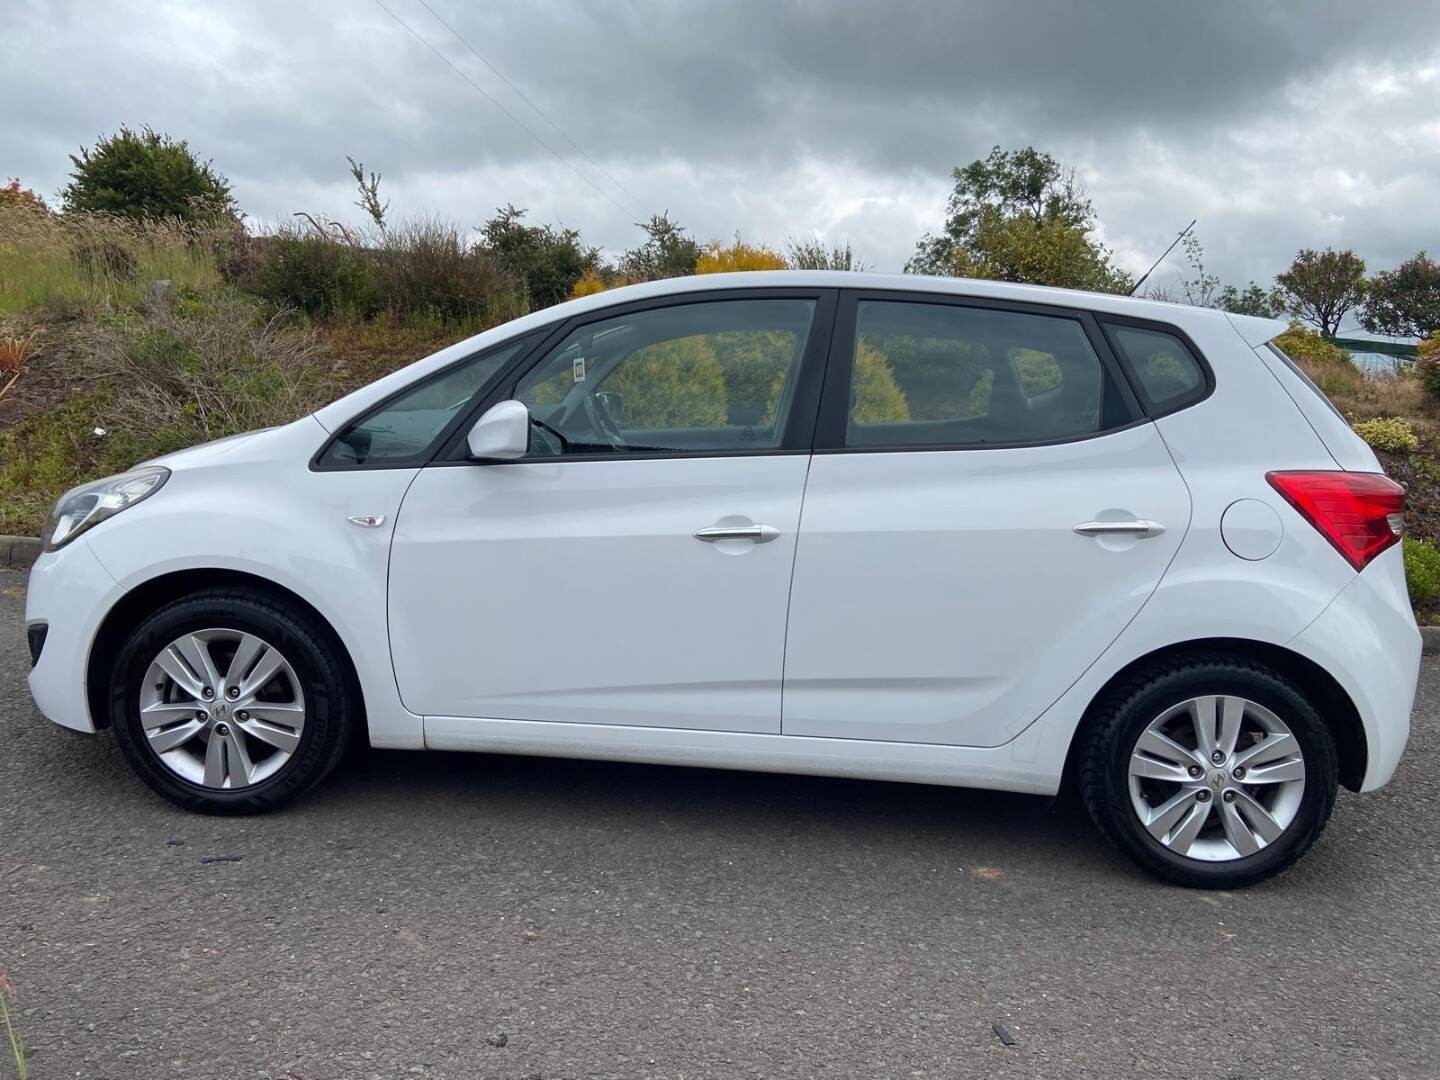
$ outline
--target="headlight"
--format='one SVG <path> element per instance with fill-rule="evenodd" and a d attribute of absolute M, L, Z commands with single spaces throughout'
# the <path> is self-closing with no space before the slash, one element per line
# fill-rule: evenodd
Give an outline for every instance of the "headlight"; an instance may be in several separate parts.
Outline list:
<path fill-rule="evenodd" d="M 42 537 L 46 551 L 54 551 L 97 524 L 150 496 L 162 486 L 170 475 L 170 470 L 160 466 L 147 466 L 74 488 L 61 497 L 45 522 Z"/>

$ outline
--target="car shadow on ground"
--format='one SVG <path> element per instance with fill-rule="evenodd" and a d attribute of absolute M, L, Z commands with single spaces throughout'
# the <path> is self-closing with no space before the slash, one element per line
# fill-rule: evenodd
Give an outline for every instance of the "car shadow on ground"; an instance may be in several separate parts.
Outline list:
<path fill-rule="evenodd" d="M 696 841 L 741 835 L 762 846 L 767 836 L 786 839 L 801 831 L 811 838 L 826 836 L 862 844 L 943 845 L 952 855 L 959 850 L 995 857 L 1004 852 L 1027 859 L 1094 854 L 1097 863 L 1116 865 L 1093 831 L 1077 798 L 1053 799 L 993 791 L 812 776 L 567 759 L 464 753 L 364 750 L 355 754 L 328 783 L 304 802 L 308 813 L 414 813 L 420 806 L 453 822 L 482 815 L 492 821 L 538 819 L 556 826 L 658 827 L 686 832 Z"/>

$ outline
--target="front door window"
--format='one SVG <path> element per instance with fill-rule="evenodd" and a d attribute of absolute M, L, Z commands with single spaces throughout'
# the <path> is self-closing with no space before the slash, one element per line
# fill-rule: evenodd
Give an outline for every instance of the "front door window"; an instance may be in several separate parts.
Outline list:
<path fill-rule="evenodd" d="M 514 396 L 529 408 L 534 426 L 529 457 L 544 458 L 597 454 L 729 452 L 780 448 L 817 302 L 811 298 L 714 301 L 654 308 L 589 324 L 575 330 L 520 380 Z"/>

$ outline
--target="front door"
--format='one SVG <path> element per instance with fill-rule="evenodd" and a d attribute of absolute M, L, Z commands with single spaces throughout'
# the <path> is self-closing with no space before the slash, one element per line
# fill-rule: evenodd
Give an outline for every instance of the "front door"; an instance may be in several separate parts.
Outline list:
<path fill-rule="evenodd" d="M 525 459 L 506 463 L 469 462 L 458 454 L 423 469 L 408 493 L 397 522 L 391 563 L 389 617 L 396 676 L 405 706 L 423 715 L 778 733 L 788 594 L 833 294 L 828 292 L 732 292 L 616 308 L 562 328 L 538 361 L 489 398 L 518 398 L 532 413 L 531 448 Z"/>
<path fill-rule="evenodd" d="M 1154 424 L 1142 419 L 1089 316 L 1059 310 L 877 295 L 842 302 L 831 371 L 806 493 L 791 604 L 783 709 L 784 734 L 987 747 L 1005 743 L 1042 713 L 1114 640 L 1153 592 L 1187 530 L 1189 494 Z"/>

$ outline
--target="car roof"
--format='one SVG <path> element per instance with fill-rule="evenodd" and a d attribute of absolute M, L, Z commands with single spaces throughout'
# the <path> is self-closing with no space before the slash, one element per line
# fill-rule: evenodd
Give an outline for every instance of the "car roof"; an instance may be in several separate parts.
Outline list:
<path fill-rule="evenodd" d="M 418 361 L 322 408 L 314 415 L 330 431 L 418 378 L 467 356 L 533 330 L 626 303 L 696 292 L 790 288 L 822 288 L 903 291 L 1031 303 L 1147 319 L 1185 327 L 1207 322 L 1230 324 L 1251 347 L 1257 347 L 1287 329 L 1281 320 L 1232 315 L 1216 309 L 1083 290 L 965 278 L 825 270 L 773 270 L 703 275 L 666 279 L 620 287 L 548 307 L 480 333 Z"/>

